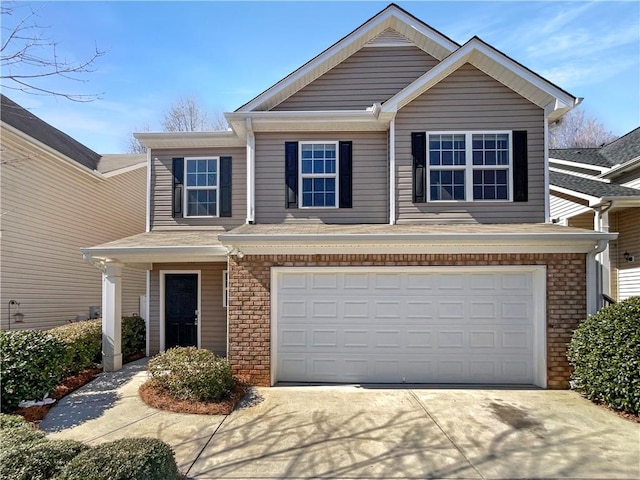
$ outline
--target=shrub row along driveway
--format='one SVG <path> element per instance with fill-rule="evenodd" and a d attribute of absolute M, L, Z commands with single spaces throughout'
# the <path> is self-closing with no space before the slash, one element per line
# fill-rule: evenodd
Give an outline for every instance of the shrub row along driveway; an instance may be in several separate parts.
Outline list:
<path fill-rule="evenodd" d="M 50 412 L 42 427 L 53 438 L 70 438 L 96 443 L 129 436 L 151 436 L 160 438 L 174 447 L 179 467 L 191 478 L 367 478 L 583 478 L 631 479 L 640 477 L 640 426 L 593 405 L 572 392 L 531 390 L 334 387 L 284 387 L 257 389 L 245 405 L 227 417 L 172 414 L 149 409 L 137 397 L 137 387 L 145 380 L 144 363 L 129 365 L 123 372 L 107 374 L 66 398 Z"/>

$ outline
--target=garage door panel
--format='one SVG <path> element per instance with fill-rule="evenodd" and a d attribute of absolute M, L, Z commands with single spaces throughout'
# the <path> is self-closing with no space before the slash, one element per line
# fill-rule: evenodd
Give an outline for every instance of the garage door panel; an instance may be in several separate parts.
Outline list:
<path fill-rule="evenodd" d="M 283 273 L 277 277 L 277 318 L 276 322 L 277 376 L 278 381 L 343 382 L 476 383 L 533 383 L 534 333 L 532 321 L 533 307 L 532 274 L 519 272 L 432 273 L 399 271 L 395 272 L 351 272 L 344 270 L 327 273 Z"/>

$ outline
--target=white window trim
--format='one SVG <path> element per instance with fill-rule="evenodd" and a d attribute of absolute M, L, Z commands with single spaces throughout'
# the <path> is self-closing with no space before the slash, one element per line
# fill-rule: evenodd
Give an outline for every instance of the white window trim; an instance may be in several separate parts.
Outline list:
<path fill-rule="evenodd" d="M 184 218 L 215 218 L 219 217 L 220 207 L 220 157 L 210 156 L 205 157 L 202 156 L 198 157 L 184 157 L 183 203 Z M 187 165 L 190 160 L 216 160 L 216 187 L 208 186 L 203 186 L 189 187 L 187 183 Z M 188 190 L 216 190 L 216 215 L 188 215 Z"/>
<path fill-rule="evenodd" d="M 469 131 L 465 130 L 463 131 L 426 131 L 426 176 L 427 202 L 440 203 L 488 203 L 513 202 L 513 180 L 512 176 L 513 166 L 512 130 L 485 130 Z M 429 157 L 429 135 L 465 135 L 465 165 L 443 165 L 433 166 L 434 170 L 465 170 L 465 200 L 431 200 L 431 190 L 430 173 L 432 168 Z M 473 165 L 473 155 L 472 136 L 475 134 L 508 134 L 508 149 L 509 161 L 508 165 Z M 506 169 L 508 182 L 508 199 L 485 199 L 473 200 L 473 169 L 480 170 L 487 170 Z"/>
<path fill-rule="evenodd" d="M 303 209 L 335 209 L 339 208 L 339 160 L 340 154 L 338 141 L 332 141 L 315 140 L 311 141 L 298 141 L 298 208 Z M 302 174 L 302 144 L 334 144 L 336 148 L 336 168 L 334 174 Z M 302 188 L 303 178 L 335 178 L 335 206 L 303 206 L 303 192 Z"/>
<path fill-rule="evenodd" d="M 223 270 L 222 275 L 222 304 L 224 308 L 228 308 L 228 270 Z"/>

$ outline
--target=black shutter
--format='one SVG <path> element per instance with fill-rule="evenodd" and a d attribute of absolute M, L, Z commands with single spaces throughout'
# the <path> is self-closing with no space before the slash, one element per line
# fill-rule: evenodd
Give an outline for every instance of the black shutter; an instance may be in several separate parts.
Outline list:
<path fill-rule="evenodd" d="M 285 142 L 285 208 L 297 208 L 298 204 L 298 142 Z"/>
<path fill-rule="evenodd" d="M 527 148 L 527 131 L 513 131 L 512 137 L 513 147 L 513 171 L 514 201 L 516 202 L 524 202 L 528 201 L 528 171 Z"/>
<path fill-rule="evenodd" d="M 352 141 L 341 141 L 339 144 L 339 208 L 352 208 Z"/>
<path fill-rule="evenodd" d="M 426 193 L 426 133 L 422 132 L 412 132 L 411 137 L 413 164 L 413 203 L 425 203 L 427 198 Z"/>
<path fill-rule="evenodd" d="M 219 185 L 220 191 L 220 204 L 219 217 L 232 217 L 232 157 L 220 157 L 220 181 Z"/>
<path fill-rule="evenodd" d="M 172 195 L 172 218 L 180 218 L 184 217 L 183 206 L 184 171 L 184 158 L 173 158 L 172 165 L 173 184 Z"/>

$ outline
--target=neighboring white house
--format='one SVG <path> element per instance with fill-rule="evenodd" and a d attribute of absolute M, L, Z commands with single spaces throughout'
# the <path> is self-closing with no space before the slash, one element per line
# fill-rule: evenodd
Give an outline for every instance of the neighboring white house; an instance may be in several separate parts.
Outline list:
<path fill-rule="evenodd" d="M 142 232 L 145 228 L 146 155 L 100 155 L 40 119 L 2 95 L 1 100 L 0 145 L 1 161 L 0 182 L 0 324 L 2 329 L 8 329 L 11 314 L 11 329 L 45 329 L 61 325 L 81 315 L 88 315 L 91 306 L 101 307 L 101 273 L 83 261 L 80 247 L 90 243 L 107 241 Z M 123 315 L 140 314 L 139 299 L 145 292 L 145 271 L 125 269 L 126 287 L 123 291 Z M 24 321 L 16 324 L 13 316 L 18 308 L 12 301 L 19 303 L 19 311 L 24 314 Z"/>

